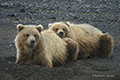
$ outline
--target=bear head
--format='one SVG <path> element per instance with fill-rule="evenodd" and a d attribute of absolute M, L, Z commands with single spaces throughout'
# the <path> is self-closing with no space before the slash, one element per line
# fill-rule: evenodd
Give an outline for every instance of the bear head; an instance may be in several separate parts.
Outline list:
<path fill-rule="evenodd" d="M 40 32 L 42 31 L 43 27 L 42 25 L 34 26 L 36 25 L 25 25 L 19 24 L 17 25 L 18 33 L 18 39 L 21 45 L 29 47 L 36 47 L 40 40 L 40 35 L 41 33 Z"/>
<path fill-rule="evenodd" d="M 69 27 L 70 23 L 68 22 L 56 22 L 54 23 L 49 23 L 48 25 L 49 29 L 54 31 L 58 36 L 62 38 L 67 37 L 67 36 L 70 31 Z"/>

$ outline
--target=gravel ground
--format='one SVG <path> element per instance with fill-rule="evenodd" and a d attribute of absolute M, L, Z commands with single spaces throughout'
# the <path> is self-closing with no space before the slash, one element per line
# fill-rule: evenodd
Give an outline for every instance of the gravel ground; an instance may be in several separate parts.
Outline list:
<path fill-rule="evenodd" d="M 0 0 L 0 52 L 0 80 L 120 80 L 120 28 L 120 1 L 118 0 Z M 91 58 L 73 61 L 69 62 L 63 66 L 50 68 L 45 68 L 41 66 L 37 65 L 27 66 L 28 65 L 20 66 L 16 64 L 15 65 L 16 55 L 16 49 L 14 45 L 14 39 L 17 33 L 16 26 L 16 25 L 20 23 L 25 24 L 36 24 L 34 25 L 42 24 L 44 27 L 44 29 L 47 29 L 48 23 L 54 22 L 57 21 L 69 21 L 75 23 L 88 23 L 98 28 L 103 31 L 109 32 L 112 37 L 114 38 L 114 47 L 110 57 L 108 58 Z"/>

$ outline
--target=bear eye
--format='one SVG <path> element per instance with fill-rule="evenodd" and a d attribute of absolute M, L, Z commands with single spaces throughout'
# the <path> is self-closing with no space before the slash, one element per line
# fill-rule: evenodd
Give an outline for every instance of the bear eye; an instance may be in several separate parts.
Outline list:
<path fill-rule="evenodd" d="M 65 31 L 65 29 L 62 30 Z"/>
<path fill-rule="evenodd" d="M 34 35 L 35 38 L 37 35 Z"/>
<path fill-rule="evenodd" d="M 56 31 L 58 31 L 58 28 L 56 28 Z"/>
<path fill-rule="evenodd" d="M 29 34 L 26 34 L 27 37 L 29 37 Z"/>

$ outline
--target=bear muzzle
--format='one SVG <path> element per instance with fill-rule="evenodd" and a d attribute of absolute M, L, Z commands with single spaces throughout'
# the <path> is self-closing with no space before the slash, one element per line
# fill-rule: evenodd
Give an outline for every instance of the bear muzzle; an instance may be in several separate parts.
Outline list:
<path fill-rule="evenodd" d="M 59 34 L 60 37 L 63 37 L 64 36 L 64 32 L 62 31 L 60 31 Z"/>
<path fill-rule="evenodd" d="M 32 47 L 35 43 L 35 40 L 31 40 L 30 43 Z"/>

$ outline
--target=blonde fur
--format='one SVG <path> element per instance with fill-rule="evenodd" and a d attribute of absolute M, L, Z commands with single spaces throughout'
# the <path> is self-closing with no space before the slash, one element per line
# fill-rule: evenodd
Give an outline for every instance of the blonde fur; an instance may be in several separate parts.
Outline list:
<path fill-rule="evenodd" d="M 108 34 L 105 39 L 105 36 L 104 39 L 103 39 L 100 37 L 106 35 L 104 34 L 98 29 L 93 26 L 92 26 L 88 24 L 75 24 L 67 22 L 54 22 L 56 23 L 51 23 L 49 27 L 49 29 L 54 31 L 55 32 L 56 32 L 57 36 L 58 34 L 59 36 L 59 28 L 63 28 L 67 30 L 62 31 L 64 32 L 64 35 L 60 38 L 64 38 L 67 37 L 71 38 L 77 42 L 79 46 L 79 54 L 78 58 L 80 59 L 85 58 L 89 56 L 91 53 L 91 55 L 100 57 L 100 53 L 103 57 L 105 54 L 108 55 L 104 57 L 108 57 L 110 54 L 113 47 L 113 43 L 112 36 L 111 38 Z M 103 44 L 107 42 L 108 44 L 105 45 L 104 48 L 108 45 L 110 46 L 106 48 L 109 48 L 107 49 L 102 49 L 102 47 L 100 47 L 102 43 Z M 57 31 L 55 31 L 56 29 L 57 28 L 58 30 Z M 68 27 L 69 29 L 68 31 L 67 29 Z M 107 39 L 108 37 L 109 39 L 109 40 Z M 100 41 L 101 39 L 103 40 L 101 41 Z M 104 52 L 102 53 L 99 52 Z M 66 27 L 67 25 L 67 28 Z M 103 51 L 100 51 L 101 50 Z M 98 55 L 99 53 L 99 56 Z"/>
<path fill-rule="evenodd" d="M 66 47 L 67 45 L 67 43 L 55 34 L 53 31 L 49 30 L 50 31 L 46 30 L 41 32 L 41 30 L 44 28 L 40 25 L 41 26 L 36 26 L 34 27 L 31 25 L 26 27 L 26 24 L 25 26 L 23 25 L 18 25 L 17 28 L 19 32 L 18 33 L 15 39 L 15 43 L 17 50 L 17 58 L 16 63 L 19 64 L 23 65 L 24 64 L 28 64 L 32 65 L 34 64 L 38 64 L 42 65 L 46 67 L 52 67 L 54 63 L 55 64 L 57 65 L 61 64 L 61 65 L 65 64 L 65 61 L 67 61 L 67 55 L 68 55 L 67 53 L 68 51 Z M 29 43 L 27 39 L 33 35 L 36 35 L 35 40 L 35 44 L 31 46 L 29 46 Z M 29 34 L 29 37 L 25 37 L 26 34 Z"/>

